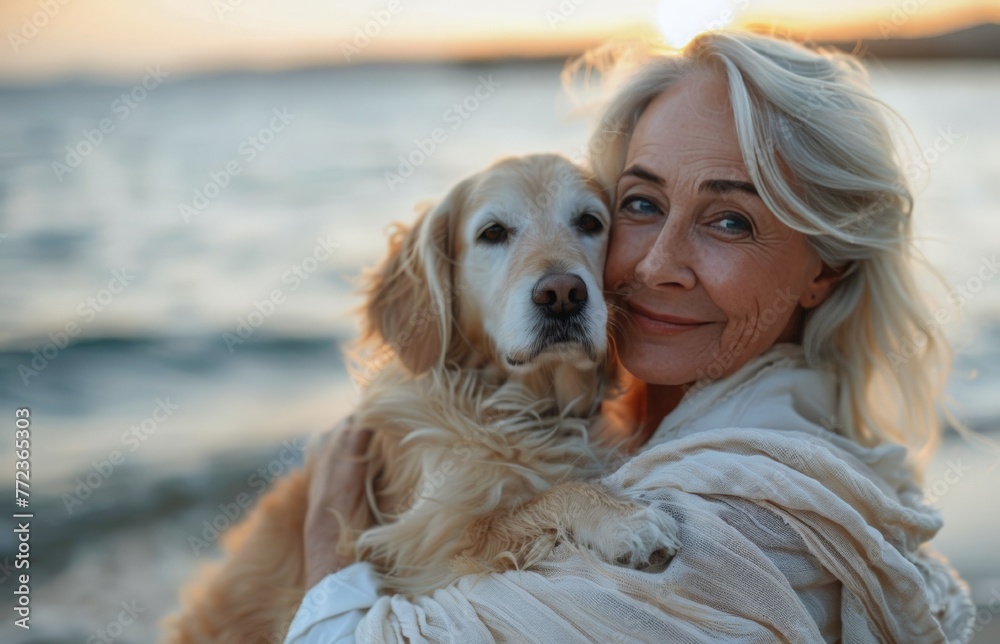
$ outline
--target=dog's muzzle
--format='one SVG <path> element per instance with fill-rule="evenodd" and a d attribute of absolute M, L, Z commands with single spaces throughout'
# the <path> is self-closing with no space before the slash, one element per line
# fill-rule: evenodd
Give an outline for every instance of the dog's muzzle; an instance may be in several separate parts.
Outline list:
<path fill-rule="evenodd" d="M 517 366 L 532 362 L 542 354 L 560 355 L 564 357 L 579 356 L 594 360 L 596 356 L 592 325 L 588 313 L 588 290 L 585 282 L 579 275 L 568 273 L 547 274 L 537 281 L 532 290 L 531 297 L 535 314 L 533 338 L 529 346 L 520 351 L 505 355 L 509 365 Z"/>

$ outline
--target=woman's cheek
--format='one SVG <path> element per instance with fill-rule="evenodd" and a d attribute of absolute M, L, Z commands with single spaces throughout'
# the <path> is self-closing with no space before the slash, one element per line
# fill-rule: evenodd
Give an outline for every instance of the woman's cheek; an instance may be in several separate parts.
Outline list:
<path fill-rule="evenodd" d="M 605 275 L 612 278 L 609 285 L 628 290 L 635 290 L 640 286 L 637 281 L 636 269 L 641 261 L 645 259 L 657 238 L 657 228 L 650 226 L 639 226 L 633 225 L 621 225 L 613 231 L 610 244 L 608 248 L 608 259 Z"/>
<path fill-rule="evenodd" d="M 637 256 L 635 245 L 630 237 L 623 230 L 614 230 L 609 245 L 604 272 L 605 287 L 616 291 L 622 287 L 633 278 L 635 266 L 641 258 Z"/>

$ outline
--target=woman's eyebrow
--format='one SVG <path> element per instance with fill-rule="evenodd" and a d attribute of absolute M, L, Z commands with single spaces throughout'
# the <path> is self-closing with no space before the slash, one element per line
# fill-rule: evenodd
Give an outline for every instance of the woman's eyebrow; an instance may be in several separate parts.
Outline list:
<path fill-rule="evenodd" d="M 651 171 L 639 165 L 634 165 L 624 170 L 621 177 L 631 176 L 663 186 L 665 185 L 665 180 Z"/>
<path fill-rule="evenodd" d="M 699 187 L 699 192 L 707 192 L 721 194 L 733 192 L 744 192 L 759 197 L 759 194 L 756 188 L 752 183 L 735 180 L 725 180 L 717 179 L 715 180 L 708 180 L 701 183 Z"/>
<path fill-rule="evenodd" d="M 742 192 L 759 197 L 758 191 L 752 183 L 738 180 L 714 179 L 702 182 L 699 187 L 699 192 L 705 192 L 721 194 L 733 192 Z M 630 176 L 662 186 L 666 183 L 663 178 L 640 165 L 634 165 L 623 171 L 621 177 Z"/>

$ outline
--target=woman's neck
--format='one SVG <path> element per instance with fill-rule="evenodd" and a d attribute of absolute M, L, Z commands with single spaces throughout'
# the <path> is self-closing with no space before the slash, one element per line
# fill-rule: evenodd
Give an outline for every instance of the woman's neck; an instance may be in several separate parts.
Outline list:
<path fill-rule="evenodd" d="M 644 444 L 656 430 L 666 416 L 678 406 L 688 387 L 687 385 L 657 385 L 647 384 L 645 395 L 645 411 L 638 431 L 642 436 L 640 444 Z"/>
<path fill-rule="evenodd" d="M 626 451 L 633 452 L 646 443 L 656 430 L 665 416 L 677 407 L 688 386 L 668 385 L 648 385 L 625 372 L 620 375 L 621 394 L 616 399 L 605 401 L 602 410 L 605 415 L 617 428 L 618 435 L 625 439 Z"/>

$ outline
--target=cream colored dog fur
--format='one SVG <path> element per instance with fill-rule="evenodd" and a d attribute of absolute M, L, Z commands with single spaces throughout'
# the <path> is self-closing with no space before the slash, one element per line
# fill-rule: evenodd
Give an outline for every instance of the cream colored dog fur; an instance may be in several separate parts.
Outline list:
<path fill-rule="evenodd" d="M 383 572 L 384 591 L 418 595 L 446 585 L 460 575 L 529 568 L 562 540 L 589 549 L 602 559 L 635 567 L 663 561 L 676 550 L 676 524 L 662 512 L 615 497 L 592 480 L 608 467 L 613 439 L 622 432 L 598 412 L 616 370 L 608 346 L 609 308 L 602 294 L 602 271 L 611 216 L 590 179 L 571 162 L 551 154 L 505 159 L 458 184 L 437 206 L 426 210 L 411 228 L 400 227 L 392 237 L 388 259 L 370 275 L 363 312 L 365 330 L 354 351 L 356 373 L 363 382 L 362 398 L 348 423 L 375 430 L 366 466 L 369 505 L 377 523 L 350 544 Z M 168 620 L 164 642 L 279 642 L 304 593 L 303 531 L 310 471 L 324 465 L 310 461 L 305 469 L 279 482 L 243 524 L 227 535 L 226 558 L 195 581 L 182 597 L 182 611 Z"/>

